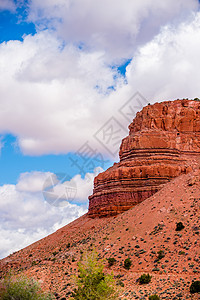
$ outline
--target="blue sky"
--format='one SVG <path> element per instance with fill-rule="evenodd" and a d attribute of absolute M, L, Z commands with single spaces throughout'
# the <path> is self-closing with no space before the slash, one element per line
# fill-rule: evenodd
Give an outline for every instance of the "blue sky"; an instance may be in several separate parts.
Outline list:
<path fill-rule="evenodd" d="M 88 0 L 53 0 L 49 1 L 27 0 L 0 0 L 0 162 L 0 258 L 47 235 L 87 212 L 88 196 L 92 193 L 94 177 L 117 161 L 121 141 L 128 133 L 128 126 L 132 120 L 126 117 L 131 110 L 134 117 L 138 110 L 142 109 L 138 102 L 138 91 L 143 98 L 142 105 L 170 99 L 200 97 L 199 79 L 200 75 L 200 23 L 199 0 L 169 0 L 164 2 L 159 0 L 142 1 L 117 0 Z M 60 207 L 51 205 L 43 192 L 44 186 L 52 189 L 51 200 L 59 198 Z M 68 199 L 65 192 L 68 186 L 77 187 L 73 198 Z M 60 182 L 57 173 L 68 174 L 66 182 Z"/>
<path fill-rule="evenodd" d="M 26 22 L 27 13 L 26 12 L 26 7 L 22 7 L 24 8 L 17 9 L 17 11 L 15 12 L 11 12 L 7 10 L 4 10 L 0 12 L 0 33 L 1 31 L 0 37 L 0 41 L 1 43 L 5 41 L 5 42 L 11 40 L 23 40 L 23 36 L 26 35 L 30 34 L 34 34 L 36 33 L 36 29 L 34 24 L 30 22 Z"/>
<path fill-rule="evenodd" d="M 21 173 L 37 171 L 40 172 L 63 173 L 67 173 L 72 177 L 79 173 L 79 168 L 76 167 L 71 159 L 77 159 L 77 153 L 59 154 L 55 155 L 53 154 L 36 156 L 24 155 L 23 154 L 18 146 L 16 137 L 8 134 L 2 138 L 3 146 L 0 158 L 0 163 L 2 171 L 0 175 L 0 185 L 9 184 L 17 184 L 17 182 Z M 105 158 L 106 162 L 100 165 L 106 169 L 113 164 L 111 160 Z M 81 175 L 82 179 L 86 173 L 92 171 L 90 166 L 85 167 Z M 96 162 L 95 167 L 99 166 Z M 90 156 L 86 159 L 90 160 Z M 79 159 L 81 164 L 80 157 Z"/>
<path fill-rule="evenodd" d="M 21 173 L 36 171 L 58 173 L 69 173 L 72 177 L 77 174 L 78 170 L 71 166 L 71 160 L 68 158 L 76 154 L 70 153 L 52 154 L 35 156 L 33 155 L 23 155 L 19 146 L 17 137 L 11 134 L 4 133 L 2 136 L 3 147 L 1 152 L 0 163 L 2 171 L 0 175 L 0 185 L 7 184 L 16 184 Z M 17 7 L 15 11 L 4 10 L 0 10 L 0 43 L 7 42 L 14 40 L 23 41 L 25 36 L 30 35 L 34 35 L 37 33 L 36 28 L 36 24 L 27 20 L 29 8 L 29 2 L 25 0 L 25 3 Z M 110 66 L 110 68 L 115 69 L 124 78 L 126 73 L 126 68 L 131 61 L 131 59 L 123 59 L 123 64 L 115 64 Z M 113 159 L 111 158 L 107 158 L 107 162 L 104 167 L 107 168 L 112 165 Z M 113 86 L 108 86 L 108 91 Z M 86 172 L 91 170 L 85 169 Z M 15 1 L 16 5 L 17 1 Z"/>

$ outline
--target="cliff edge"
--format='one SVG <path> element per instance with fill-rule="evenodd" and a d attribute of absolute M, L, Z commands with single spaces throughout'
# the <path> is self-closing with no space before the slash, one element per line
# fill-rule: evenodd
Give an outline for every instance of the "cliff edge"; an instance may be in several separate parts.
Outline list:
<path fill-rule="evenodd" d="M 94 181 L 94 188 L 93 193 L 89 198 L 89 208 L 88 215 L 93 218 L 116 215 L 127 210 L 151 196 L 163 187 L 165 183 L 178 176 L 189 173 L 198 163 L 200 156 L 200 101 L 182 99 L 184 100 L 167 101 L 146 106 L 138 113 L 133 121 L 129 126 L 129 135 L 122 140 L 119 155 L 120 159 L 119 163 L 115 163 L 112 167 L 97 176 Z"/>

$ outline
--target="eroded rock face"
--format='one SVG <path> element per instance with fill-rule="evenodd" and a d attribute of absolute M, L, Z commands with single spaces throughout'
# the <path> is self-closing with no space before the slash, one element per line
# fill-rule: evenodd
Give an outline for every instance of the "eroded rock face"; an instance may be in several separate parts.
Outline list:
<path fill-rule="evenodd" d="M 120 149 L 120 162 L 114 165 L 110 168 L 96 177 L 94 181 L 94 187 L 93 194 L 89 198 L 89 209 L 88 214 L 92 217 L 101 217 L 115 215 L 129 209 L 138 203 L 149 197 L 162 188 L 162 186 L 173 178 L 185 173 L 190 172 L 198 163 L 200 156 L 200 102 L 192 100 L 177 100 L 153 104 L 144 107 L 142 111 L 138 112 L 134 120 L 129 126 L 129 135 L 122 142 Z"/>

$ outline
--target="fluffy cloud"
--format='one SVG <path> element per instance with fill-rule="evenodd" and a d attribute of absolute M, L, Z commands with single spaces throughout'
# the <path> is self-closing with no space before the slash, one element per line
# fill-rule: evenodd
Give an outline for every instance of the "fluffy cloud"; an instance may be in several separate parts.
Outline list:
<path fill-rule="evenodd" d="M 31 0 L 29 19 L 37 24 L 40 29 L 47 26 L 51 26 L 56 29 L 57 35 L 61 37 L 67 42 L 71 42 L 95 49 L 106 51 L 106 60 L 111 61 L 120 60 L 125 57 L 132 57 L 133 51 L 138 44 L 146 42 L 152 38 L 155 34 L 159 32 L 160 27 L 165 24 L 172 21 L 183 18 L 192 10 L 197 9 L 199 4 L 197 0 L 179 0 L 175 1 L 171 0 L 166 1 L 152 0 L 137 0 L 133 1 L 125 0 L 109 0 L 98 0 L 94 1 L 90 0 L 67 0 L 69 1 L 61 0 L 46 1 Z"/>
<path fill-rule="evenodd" d="M 40 192 L 42 191 L 45 180 L 50 176 L 55 177 L 53 173 L 47 172 L 46 173 L 34 171 L 35 172 L 28 173 L 30 172 L 27 172 L 20 174 L 19 180 L 16 186 L 16 190 L 20 192 L 26 192 L 35 193 Z"/>
<path fill-rule="evenodd" d="M 198 77 L 199 69 L 199 63 L 198 54 L 200 46 L 198 37 L 199 33 L 199 12 L 191 15 L 191 11 L 197 9 L 198 1 L 189 1 L 180 0 L 175 3 L 170 0 L 166 3 L 155 1 L 116 2 L 112 1 L 104 3 L 96 0 L 95 5 L 90 0 L 83 2 L 77 1 L 39 1 L 35 0 L 31 2 L 29 18 L 38 24 L 44 22 L 56 19 L 55 30 L 38 30 L 37 34 L 24 37 L 23 41 L 12 41 L 0 44 L 0 133 L 8 132 L 17 136 L 19 145 L 23 153 L 29 155 L 75 152 L 87 141 L 96 149 L 104 154 L 109 155 L 108 151 L 92 136 L 112 117 L 116 118 L 126 129 L 129 123 L 118 111 L 137 90 L 150 101 L 181 97 L 196 97 L 199 91 Z M 127 70 L 125 81 L 116 68 L 110 65 L 109 56 L 121 58 L 129 56 L 133 59 Z M 170 21 L 173 25 L 166 25 L 153 40 L 140 47 L 140 37 L 147 35 L 149 39 L 161 29 L 161 25 Z M 122 138 L 128 134 L 124 129 L 119 139 L 118 147 Z M 82 36 L 82 47 L 78 47 L 75 41 L 79 43 Z M 144 33 L 142 27 L 151 30 Z M 157 31 L 151 29 L 151 25 L 155 27 Z M 114 53 L 111 47 L 120 53 Z M 180 23 L 183 17 L 186 21 Z"/>
<path fill-rule="evenodd" d="M 75 151 L 88 140 L 92 138 L 93 135 L 105 121 L 113 115 L 111 109 L 115 102 L 109 97 L 108 88 L 111 87 L 110 94 L 115 94 L 113 89 L 123 85 L 124 80 L 116 70 L 107 66 L 104 62 L 104 55 L 99 52 L 83 52 L 79 49 L 71 45 L 62 48 L 62 43 L 55 38 L 47 31 L 33 36 L 26 36 L 23 42 L 17 41 L 11 41 L 0 45 L 0 95 L 1 99 L 0 108 L 0 132 L 11 132 L 18 137 L 20 147 L 25 154 L 34 155 L 38 155 L 48 153 L 65 153 L 71 151 Z"/>
<path fill-rule="evenodd" d="M 3 10 L 9 10 L 13 12 L 15 9 L 15 5 L 13 1 L 11 0 L 1 0 L 0 3 L 0 11 Z"/>
<path fill-rule="evenodd" d="M 93 179 L 97 172 L 102 171 L 102 169 L 97 169 L 95 173 L 87 174 L 84 179 L 77 175 L 67 182 L 65 181 L 61 183 L 55 174 L 50 173 L 34 172 L 21 174 L 17 185 L 5 185 L 0 187 L 0 234 L 1 238 L 0 253 L 0 258 L 5 256 L 32 243 L 37 240 L 42 238 L 58 229 L 87 212 L 88 196 L 92 193 L 93 185 Z M 53 196 L 62 198 L 59 205 L 50 205 L 49 197 L 44 198 L 42 192 L 46 183 L 48 178 L 57 179 L 54 182 Z M 66 193 L 66 187 L 70 187 L 72 181 L 75 183 L 76 193 L 72 199 L 68 201 Z"/>
<path fill-rule="evenodd" d="M 159 101 L 166 99 L 189 98 L 194 98 L 200 96 L 200 86 L 198 80 L 200 76 L 200 62 L 199 58 L 200 44 L 199 35 L 200 37 L 200 13 L 198 13 L 193 15 L 190 19 L 176 26 L 166 26 L 162 29 L 161 33 L 154 38 L 151 42 L 140 48 L 135 56 L 134 61 L 128 66 L 127 75 L 128 84 L 136 88 L 141 91 L 146 95 L 148 95 L 152 102 L 156 100 Z"/>

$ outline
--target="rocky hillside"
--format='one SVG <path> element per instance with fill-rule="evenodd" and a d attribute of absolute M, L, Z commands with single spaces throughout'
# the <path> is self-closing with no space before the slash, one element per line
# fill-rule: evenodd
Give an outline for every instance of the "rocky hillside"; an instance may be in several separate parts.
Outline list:
<path fill-rule="evenodd" d="M 192 170 L 196 164 L 196 158 L 200 157 L 200 102 L 192 100 L 177 100 L 158 103 L 144 107 L 142 111 L 137 113 L 136 117 L 129 127 L 129 136 L 125 138 L 122 142 L 119 155 L 121 161 L 99 175 L 95 178 L 93 195 L 89 197 L 89 214 L 91 217 L 115 215 L 129 209 L 140 202 L 149 197 L 162 188 L 165 183 L 182 174 L 186 174 Z"/>
<path fill-rule="evenodd" d="M 11 270 L 15 274 L 24 273 L 37 279 L 45 289 L 49 289 L 55 294 L 57 299 L 68 299 L 74 287 L 72 275 L 77 273 L 77 263 L 85 250 L 89 251 L 95 248 L 104 262 L 107 272 L 113 272 L 117 282 L 122 287 L 121 294 L 121 299 L 148 299 L 149 295 L 157 293 L 161 299 L 177 300 L 182 299 L 199 299 L 199 294 L 190 295 L 189 290 L 190 285 L 193 280 L 200 280 L 200 187 L 199 134 L 198 130 L 199 114 L 199 102 L 193 101 L 179 101 L 167 102 L 146 107 L 138 115 L 130 126 L 130 135 L 122 141 L 120 155 L 120 162 L 96 178 L 93 198 L 90 199 L 90 212 L 43 239 L 15 253 L 0 261 L 0 277 Z M 140 285 L 137 280 L 140 275 L 148 272 L 152 276 L 151 283 Z M 124 261 L 129 257 L 132 263 L 129 270 L 124 268 Z M 114 257 L 116 261 L 113 266 L 109 267 L 107 259 Z M 171 119 L 167 117 L 166 111 L 170 112 Z M 91 204 L 98 200 L 99 206 Z M 100 207 L 109 213 L 104 214 Z M 113 215 L 123 210 L 121 214 Z M 158 120 L 159 112 L 162 116 Z M 136 194 L 140 195 L 136 200 Z M 108 191 L 112 194 L 110 198 Z"/>
<path fill-rule="evenodd" d="M 85 215 L 51 235 L 12 255 L 0 261 L 1 276 L 10 270 L 14 272 L 22 272 L 34 277 L 42 283 L 43 287 L 57 293 L 57 299 L 68 298 L 73 287 L 73 281 L 71 275 L 77 273 L 77 264 L 83 251 L 92 249 L 94 246 L 104 261 L 108 272 L 113 271 L 118 283 L 125 286 L 122 289 L 122 299 L 147 299 L 149 294 L 157 293 L 163 299 L 199 299 L 197 294 L 191 297 L 188 289 L 193 279 L 199 280 L 200 264 L 200 192 L 200 175 L 199 170 L 186 175 L 182 175 L 168 183 L 159 191 L 151 197 L 140 203 L 129 210 L 119 215 L 106 218 L 93 219 Z M 151 273 L 152 281 L 145 285 L 140 285 L 135 281 L 142 273 Z M 124 260 L 129 257 L 133 263 L 129 271 L 123 267 Z M 114 257 L 117 262 L 109 268 L 106 258 Z M 176 231 L 176 226 L 181 221 L 184 227 L 181 231 Z"/>

